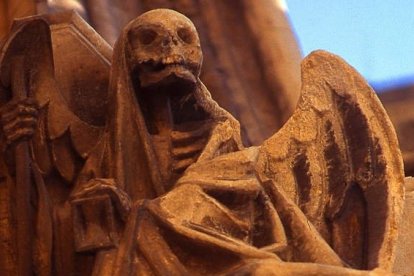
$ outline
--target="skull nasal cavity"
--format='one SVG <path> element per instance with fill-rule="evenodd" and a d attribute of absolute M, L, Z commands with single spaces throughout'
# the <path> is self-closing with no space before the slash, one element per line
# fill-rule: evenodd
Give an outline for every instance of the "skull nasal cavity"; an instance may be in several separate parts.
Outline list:
<path fill-rule="evenodd" d="M 174 38 L 170 36 L 166 36 L 162 41 L 162 45 L 165 46 L 171 46 L 171 45 L 173 42 L 176 46 L 177 44 L 177 39 Z"/>

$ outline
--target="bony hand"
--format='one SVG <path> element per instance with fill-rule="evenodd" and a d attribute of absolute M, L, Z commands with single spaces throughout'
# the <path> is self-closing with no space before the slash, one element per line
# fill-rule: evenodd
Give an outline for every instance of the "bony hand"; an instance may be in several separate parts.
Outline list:
<path fill-rule="evenodd" d="M 31 98 L 26 98 L 21 100 L 12 100 L 4 105 L 0 109 L 0 118 L 1 130 L 4 137 L 6 143 L 9 145 L 19 140 L 31 137 L 35 131 L 37 125 L 38 111 L 38 105 L 35 99 Z"/>
<path fill-rule="evenodd" d="M 82 188 L 72 194 L 71 197 L 72 200 L 77 200 L 79 199 L 102 195 L 106 195 L 110 196 L 111 200 L 114 204 L 116 209 L 121 217 L 122 221 L 126 221 L 131 207 L 131 201 L 128 195 L 123 191 L 116 186 L 114 179 L 98 178 L 94 178 L 86 183 Z"/>

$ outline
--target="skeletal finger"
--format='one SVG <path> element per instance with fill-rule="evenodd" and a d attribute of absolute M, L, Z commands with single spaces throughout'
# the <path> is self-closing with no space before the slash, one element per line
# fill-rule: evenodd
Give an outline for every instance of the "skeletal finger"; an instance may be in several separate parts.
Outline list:
<path fill-rule="evenodd" d="M 3 125 L 7 124 L 12 121 L 21 116 L 29 116 L 36 117 L 38 116 L 38 112 L 36 108 L 18 105 L 17 105 L 14 110 L 10 112 L 4 113 L 1 116 L 1 120 Z"/>
<path fill-rule="evenodd" d="M 22 128 L 10 135 L 6 137 L 8 144 L 12 143 L 16 141 L 24 138 L 28 138 L 32 136 L 34 132 L 34 129 L 30 128 Z"/>
<path fill-rule="evenodd" d="M 35 106 L 31 105 L 19 104 L 17 107 L 18 113 L 22 115 L 30 115 L 37 116 L 38 112 L 38 110 Z"/>
<path fill-rule="evenodd" d="M 5 119 L 7 119 L 7 116 L 13 116 L 14 113 L 15 115 L 16 110 L 20 112 L 20 113 L 37 114 L 37 111 L 39 107 L 37 101 L 33 98 L 24 98 L 26 99 L 22 99 L 18 100 L 14 99 L 10 101 L 1 107 L 0 108 L 0 113 L 1 115 L 5 115 Z"/>
<path fill-rule="evenodd" d="M 35 128 L 37 124 L 37 119 L 32 117 L 27 116 L 25 117 L 18 117 L 14 120 L 8 123 L 3 126 L 3 131 L 7 133 L 20 128 L 24 128 L 28 127 Z"/>

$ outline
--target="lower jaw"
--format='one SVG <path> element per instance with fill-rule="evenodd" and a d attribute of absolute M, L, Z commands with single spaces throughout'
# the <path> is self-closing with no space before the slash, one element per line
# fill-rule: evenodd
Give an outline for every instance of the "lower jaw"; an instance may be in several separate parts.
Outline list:
<path fill-rule="evenodd" d="M 140 85 L 144 88 L 156 86 L 168 86 L 175 83 L 181 83 L 184 85 L 193 85 L 197 82 L 197 78 L 193 74 L 193 73 L 188 70 L 184 68 L 179 68 L 175 67 L 169 68 L 168 67 L 160 72 L 142 73 L 140 76 Z"/>

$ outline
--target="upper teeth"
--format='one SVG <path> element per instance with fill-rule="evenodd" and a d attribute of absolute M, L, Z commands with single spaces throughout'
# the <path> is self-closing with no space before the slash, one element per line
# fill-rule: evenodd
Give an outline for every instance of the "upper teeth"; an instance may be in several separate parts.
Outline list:
<path fill-rule="evenodd" d="M 165 57 L 167 58 L 163 58 L 162 61 L 163 64 L 169 64 L 174 63 L 174 59 L 171 57 Z"/>
<path fill-rule="evenodd" d="M 166 65 L 173 64 L 178 64 L 182 63 L 182 57 L 178 56 L 170 56 L 162 58 L 161 62 Z"/>
<path fill-rule="evenodd" d="M 170 64 L 177 63 L 175 59 L 171 57 L 167 57 L 162 59 L 162 63 L 167 65 Z"/>

